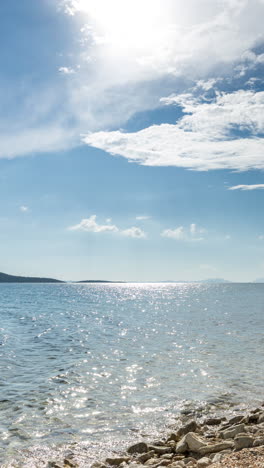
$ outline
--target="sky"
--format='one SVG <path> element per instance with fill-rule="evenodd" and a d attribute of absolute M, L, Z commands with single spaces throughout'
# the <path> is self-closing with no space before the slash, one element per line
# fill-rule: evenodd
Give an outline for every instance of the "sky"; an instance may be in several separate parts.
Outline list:
<path fill-rule="evenodd" d="M 10 0 L 1 4 L 0 141 L 0 270 L 9 274 L 56 277 L 65 280 L 99 279 L 133 281 L 192 280 L 219 278 L 242 282 L 264 277 L 264 141 L 264 36 L 263 32 L 264 0 L 115 0 Z"/>

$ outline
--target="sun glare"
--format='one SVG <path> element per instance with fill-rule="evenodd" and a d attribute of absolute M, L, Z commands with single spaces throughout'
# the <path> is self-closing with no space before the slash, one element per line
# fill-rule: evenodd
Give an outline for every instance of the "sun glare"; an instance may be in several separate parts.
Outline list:
<path fill-rule="evenodd" d="M 101 37 L 102 42 L 116 48 L 123 49 L 145 49 L 151 44 L 155 43 L 155 39 L 159 22 L 159 4 L 161 3 L 156 0 L 142 2 L 141 0 L 116 0 L 112 1 L 106 0 L 80 0 L 74 4 L 76 11 L 83 12 L 92 23 Z"/>

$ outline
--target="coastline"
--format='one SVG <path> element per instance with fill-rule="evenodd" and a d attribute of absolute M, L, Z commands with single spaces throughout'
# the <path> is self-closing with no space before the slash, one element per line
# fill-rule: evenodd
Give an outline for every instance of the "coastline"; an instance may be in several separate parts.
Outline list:
<path fill-rule="evenodd" d="M 21 464 L 14 462 L 0 465 L 5 468 L 17 467 L 74 468 L 90 467 L 95 468 L 109 468 L 113 467 L 128 468 L 156 468 L 160 467 L 177 468 L 222 468 L 264 468 L 264 404 L 251 410 L 237 409 L 236 413 L 232 415 L 227 411 L 220 415 L 211 413 L 210 411 L 195 415 L 191 411 L 179 416 L 174 426 L 169 428 L 159 439 L 153 440 L 143 437 L 124 450 L 115 450 L 106 458 L 101 458 L 99 453 L 97 458 L 90 462 L 89 457 L 78 459 L 78 455 L 73 446 L 57 458 L 47 460 L 36 459 Z"/>

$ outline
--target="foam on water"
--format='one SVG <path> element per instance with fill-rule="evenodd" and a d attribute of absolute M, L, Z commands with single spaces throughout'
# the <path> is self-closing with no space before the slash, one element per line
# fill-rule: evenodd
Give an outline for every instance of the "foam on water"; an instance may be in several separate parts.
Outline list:
<path fill-rule="evenodd" d="M 204 408 L 208 403 L 214 411 L 223 408 L 254 404 L 260 400 L 264 381 L 262 370 L 263 356 L 263 333 L 264 285 L 258 284 L 93 284 L 0 284 L 0 362 L 1 366 L 0 399 L 1 461 L 17 458 L 23 466 L 34 466 L 35 459 L 49 459 L 71 448 L 87 466 L 86 460 L 119 448 L 142 436 L 153 438 L 173 421 L 182 409 Z"/>

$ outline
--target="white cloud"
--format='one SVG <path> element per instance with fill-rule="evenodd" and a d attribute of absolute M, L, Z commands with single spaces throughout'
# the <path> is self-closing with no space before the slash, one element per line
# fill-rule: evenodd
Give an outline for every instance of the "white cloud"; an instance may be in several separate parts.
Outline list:
<path fill-rule="evenodd" d="M 257 92 L 240 90 L 239 92 L 218 94 L 215 100 L 209 103 L 204 102 L 190 94 L 183 94 L 163 99 L 168 104 L 176 103 L 182 106 L 183 110 L 187 114 L 174 125 L 169 124 L 155 125 L 134 133 L 122 133 L 121 131 L 92 133 L 85 136 L 83 142 L 106 151 L 113 155 L 120 155 L 131 161 L 150 166 L 175 166 L 198 170 L 225 169 L 246 170 L 251 168 L 264 169 L 263 139 L 259 135 L 264 132 L 264 92 Z M 235 128 L 242 132 L 245 130 L 250 132 L 250 137 L 245 138 L 232 136 L 232 130 Z"/>
<path fill-rule="evenodd" d="M 28 212 L 29 211 L 29 207 L 24 205 L 20 206 L 20 211 L 23 212 Z"/>
<path fill-rule="evenodd" d="M 79 231 L 84 231 L 97 233 L 108 232 L 118 232 L 119 230 L 117 226 L 109 224 L 103 225 L 99 225 L 96 221 L 97 216 L 95 215 L 91 215 L 90 218 L 84 219 L 82 219 L 80 223 L 69 228 L 70 230 Z"/>
<path fill-rule="evenodd" d="M 146 238 L 146 234 L 141 228 L 137 227 L 132 227 L 121 231 L 120 232 L 123 236 L 135 238 Z"/>
<path fill-rule="evenodd" d="M 68 75 L 72 74 L 75 74 L 75 70 L 73 68 L 69 67 L 61 67 L 57 70 L 62 74 Z"/>
<path fill-rule="evenodd" d="M 185 228 L 182 226 L 180 226 L 174 229 L 166 229 L 161 232 L 161 236 L 177 240 L 192 241 L 201 241 L 205 239 L 200 235 L 206 233 L 206 229 L 197 227 L 198 226 L 194 223 L 190 224 L 189 228 Z"/>
<path fill-rule="evenodd" d="M 258 238 L 260 240 L 264 240 L 264 235 L 259 235 Z"/>
<path fill-rule="evenodd" d="M 178 240 L 180 240 L 184 239 L 184 230 L 183 226 L 180 226 L 180 227 L 173 229 L 167 229 L 162 231 L 161 235 L 162 237 L 166 237 Z"/>
<path fill-rule="evenodd" d="M 21 86 L 16 82 L 5 92 L 3 109 L 14 109 L 8 122 L 6 112 L 0 116 L 0 127 L 4 129 L 0 135 L 1 145 L 0 157 L 7 158 L 38 152 L 56 151 L 70 148 L 80 143 L 80 134 L 121 127 L 134 113 L 156 108 L 162 93 L 180 92 L 196 80 L 201 90 L 208 91 L 224 76 L 232 74 L 233 68 L 241 63 L 243 68 L 236 70 L 238 74 L 263 63 L 263 54 L 258 55 L 250 50 L 263 40 L 263 24 L 264 4 L 262 0 L 221 0 L 217 1 L 207 0 L 200 2 L 196 0 L 115 0 L 60 0 L 62 7 L 59 14 L 67 14 L 68 39 L 62 54 L 58 59 L 57 68 L 60 74 L 71 75 L 69 80 L 62 80 L 59 75 L 53 83 L 51 78 L 33 81 L 41 83 L 32 94 L 32 83 L 28 80 L 28 86 Z M 126 144 L 117 150 L 126 152 L 125 157 L 143 164 L 154 165 L 175 165 L 195 169 L 204 169 L 220 167 L 240 168 L 249 166 L 248 153 L 252 153 L 252 167 L 258 167 L 260 143 L 255 140 L 217 143 L 206 140 L 198 121 L 202 117 L 197 106 L 192 119 L 192 131 L 177 127 L 151 127 L 146 134 L 139 134 L 140 139 L 153 138 L 154 146 L 153 155 L 150 147 L 142 146 L 142 152 L 133 144 L 132 154 L 127 154 Z M 108 141 L 103 142 L 104 135 L 93 137 L 92 145 L 102 145 L 114 151 Z M 163 145 L 167 132 L 169 140 L 162 151 L 158 146 Z M 194 131 L 195 114 L 200 131 Z M 70 56 L 71 67 L 64 66 Z M 215 121 L 221 118 L 214 113 Z M 241 164 L 236 164 L 235 159 L 240 159 Z M 184 125 L 189 124 L 187 117 Z"/>
<path fill-rule="evenodd" d="M 252 184 L 250 185 L 238 185 L 229 187 L 228 190 L 235 190 L 250 191 L 255 190 L 264 189 L 264 184 Z"/>
<path fill-rule="evenodd" d="M 137 215 L 136 220 L 141 221 L 148 220 L 152 218 L 149 216 L 138 216 Z"/>
<path fill-rule="evenodd" d="M 115 225 L 111 224 L 111 220 L 109 217 L 106 221 L 107 224 L 98 224 L 96 218 L 97 220 L 97 215 L 92 215 L 88 218 L 84 219 L 83 218 L 79 224 L 71 226 L 72 227 L 67 228 L 72 231 L 83 231 L 95 233 L 105 233 L 103 232 L 117 233 L 126 237 L 137 238 L 147 238 L 146 234 L 141 228 L 137 227 L 132 227 L 125 229 L 121 229 Z"/>

